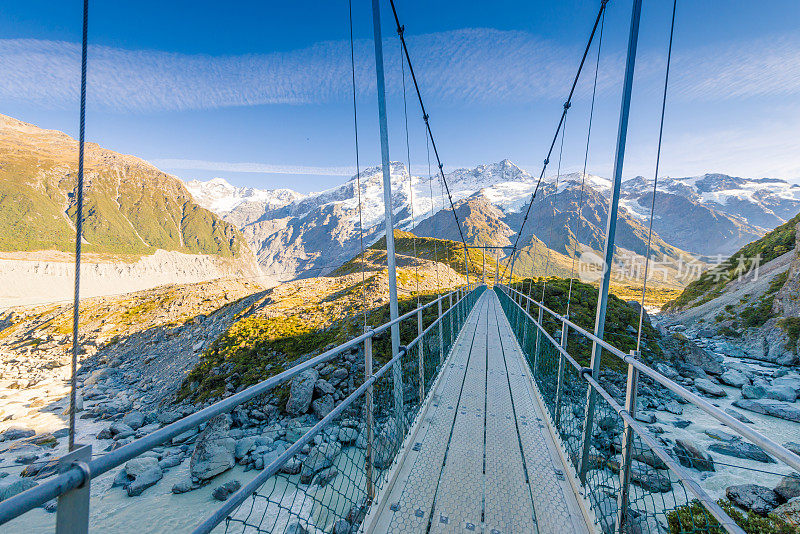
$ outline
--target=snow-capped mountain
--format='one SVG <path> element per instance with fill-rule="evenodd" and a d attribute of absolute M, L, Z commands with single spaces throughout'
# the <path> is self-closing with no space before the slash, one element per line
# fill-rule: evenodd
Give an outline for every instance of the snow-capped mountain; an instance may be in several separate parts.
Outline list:
<path fill-rule="evenodd" d="M 339 186 L 318 193 L 300 194 L 288 189 L 264 190 L 237 188 L 220 179 L 186 184 L 199 202 L 241 228 L 266 272 L 281 280 L 326 274 L 358 253 L 360 227 L 368 244 L 382 236 L 384 212 L 381 168 L 373 166 Z M 800 212 L 800 188 L 780 180 L 766 179 L 754 180 L 711 174 L 698 177 L 660 179 L 657 198 L 654 247 L 665 254 L 676 255 L 683 250 L 704 255 L 727 254 Z M 459 169 L 447 174 L 447 183 L 467 240 L 475 243 L 509 244 L 517 233 L 538 179 L 508 160 L 467 169 Z M 560 254 L 571 254 L 579 242 L 597 250 L 602 249 L 611 181 L 603 177 L 574 173 L 544 179 L 523 232 L 523 246 L 538 239 Z M 436 178 L 410 176 L 403 163 L 391 163 L 393 209 L 396 228 L 458 240 L 459 236 L 442 183 Z M 639 177 L 624 182 L 617 246 L 642 254 L 646 248 L 646 230 L 652 197 L 652 182 Z M 358 201 L 360 182 L 361 212 Z"/>

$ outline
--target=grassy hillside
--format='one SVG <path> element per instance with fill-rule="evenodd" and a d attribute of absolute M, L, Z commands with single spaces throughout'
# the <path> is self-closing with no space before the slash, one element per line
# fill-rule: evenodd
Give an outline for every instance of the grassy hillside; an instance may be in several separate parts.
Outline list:
<path fill-rule="evenodd" d="M 614 346 L 625 352 L 636 349 L 639 314 L 638 309 L 615 295 L 609 293 L 604 339 Z M 597 287 L 573 279 L 569 312 L 570 320 L 589 331 L 593 331 L 599 291 Z M 546 280 L 544 301 L 547 307 L 559 314 L 565 314 L 569 291 L 569 279 L 552 277 Z M 658 343 L 660 335 L 646 318 L 642 328 L 642 356 L 647 362 L 659 359 L 664 355 Z M 581 335 L 572 335 L 569 339 L 568 351 L 583 365 L 589 365 L 592 345 Z M 513 285 L 516 289 L 530 295 L 537 300 L 541 300 L 543 278 L 521 280 Z M 560 323 L 556 324 L 555 320 L 545 317 L 544 324 L 550 333 L 560 329 Z M 622 369 L 623 365 L 615 358 L 608 357 L 604 360 L 613 368 Z"/>
<path fill-rule="evenodd" d="M 739 274 L 745 275 L 754 266 L 755 258 L 759 257 L 761 266 L 795 248 L 795 237 L 796 227 L 800 220 L 800 213 L 793 218 L 761 238 L 746 245 L 729 258 L 716 267 L 703 273 L 699 279 L 689 284 L 678 298 L 665 304 L 664 310 L 675 310 L 697 306 L 711 300 L 720 295 L 731 280 L 738 278 Z M 773 298 L 778 288 L 771 293 Z M 770 299 L 768 307 L 772 308 Z"/>
<path fill-rule="evenodd" d="M 84 207 L 84 238 L 86 252 L 148 255 L 157 249 L 234 257 L 243 252 L 244 240 L 238 230 L 193 202 L 192 197 L 179 180 L 134 157 L 118 154 L 91 143 L 86 146 Z M 74 247 L 76 213 L 75 190 L 77 175 L 77 142 L 61 132 L 46 130 L 0 115 L 0 224 L 6 230 L 0 237 L 0 251 L 60 250 L 70 252 Z"/>
<path fill-rule="evenodd" d="M 465 272 L 464 265 L 465 260 L 463 245 L 456 241 L 426 237 L 415 237 L 413 233 L 395 230 L 395 248 L 396 254 L 411 257 L 415 256 L 421 260 L 434 261 L 447 265 L 463 276 Z M 482 276 L 484 268 L 483 251 L 478 249 L 468 249 L 468 258 L 470 265 L 470 278 L 474 282 L 474 275 Z M 332 273 L 331 277 L 361 271 L 361 256 L 360 254 Z M 487 251 L 485 261 L 486 277 L 493 277 L 497 269 L 497 265 L 491 252 Z M 386 250 L 386 240 L 384 236 L 365 252 L 368 265 L 375 256 L 369 252 Z M 501 260 L 499 271 L 503 271 L 503 264 Z"/>

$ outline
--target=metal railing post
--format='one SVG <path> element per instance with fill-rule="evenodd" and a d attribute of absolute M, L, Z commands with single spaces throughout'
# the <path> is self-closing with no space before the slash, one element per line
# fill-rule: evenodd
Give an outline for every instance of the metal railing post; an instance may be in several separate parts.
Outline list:
<path fill-rule="evenodd" d="M 627 512 L 629 505 L 629 497 L 630 477 L 633 447 L 633 430 L 628 422 L 623 420 L 624 424 L 620 470 L 620 484 L 621 490 L 618 496 L 617 529 L 620 533 L 624 533 L 627 520 Z M 625 411 L 631 416 L 635 418 L 638 390 L 638 370 L 629 362 L 628 367 L 625 407 Z M 631 357 L 638 359 L 640 354 L 636 351 L 631 351 Z"/>
<path fill-rule="evenodd" d="M 524 353 L 524 347 L 526 346 L 527 336 L 527 335 L 529 328 L 526 327 L 523 331 L 523 342 L 522 340 L 523 351 Z M 525 299 L 526 303 L 525 309 L 526 315 L 529 314 L 530 300 L 531 299 L 527 298 Z"/>
<path fill-rule="evenodd" d="M 633 0 L 626 64 L 623 87 L 614 164 L 610 206 L 608 212 L 602 276 L 600 282 L 594 334 L 596 338 L 603 340 L 607 305 L 615 247 L 615 242 L 624 158 L 637 47 L 642 0 Z M 585 483 L 588 457 L 591 446 L 596 396 L 595 390 L 590 387 L 587 392 L 580 462 L 578 473 L 581 482 Z M 598 380 L 601 365 L 602 347 L 594 340 L 590 365 L 593 379 Z"/>
<path fill-rule="evenodd" d="M 539 305 L 538 320 L 538 325 L 540 325 L 536 327 L 536 334 L 534 355 L 533 374 L 534 378 L 536 377 L 538 369 L 538 364 L 540 349 L 541 332 L 543 317 L 543 307 Z"/>
<path fill-rule="evenodd" d="M 450 328 L 449 337 L 449 342 L 452 346 L 453 340 L 453 336 L 455 321 L 454 314 L 455 316 L 455 310 L 452 310 L 453 304 L 453 293 L 451 292 L 448 297 L 449 297 L 449 309 L 448 307 L 449 315 Z"/>
<path fill-rule="evenodd" d="M 556 428 L 559 426 L 561 413 L 561 401 L 563 394 L 563 385 L 565 365 L 565 360 L 563 353 L 559 352 L 559 359 L 556 391 L 555 402 L 554 421 Z M 567 346 L 569 331 L 569 327 L 566 321 L 569 319 L 567 315 L 565 315 L 562 321 L 562 326 L 560 344 L 563 350 L 567 351 Z"/>
<path fill-rule="evenodd" d="M 389 294 L 390 300 L 389 304 L 390 318 L 393 322 L 399 317 L 394 230 L 394 224 L 392 206 L 392 188 L 390 170 L 387 110 L 386 106 L 384 61 L 382 44 L 379 0 L 372 0 L 373 27 L 376 73 L 376 84 L 378 104 L 384 203 Z M 402 415 L 403 407 L 403 385 L 402 364 L 400 357 L 393 367 L 392 372 L 394 385 L 394 403 L 397 416 L 397 431 L 402 435 L 404 428 L 404 423 Z M 398 322 L 391 325 L 391 358 L 395 358 L 399 354 L 400 346 L 400 330 Z"/>
<path fill-rule="evenodd" d="M 372 384 L 367 389 L 365 394 L 366 424 L 366 467 L 367 489 L 367 497 L 368 501 L 372 501 L 375 496 L 375 490 L 373 476 L 374 454 L 373 442 L 374 440 L 374 430 L 373 415 L 374 407 L 373 394 L 374 392 Z M 367 337 L 364 341 L 365 367 L 365 382 L 371 378 L 373 373 L 372 350 L 372 337 Z M 372 328 L 365 328 L 366 332 Z"/>
<path fill-rule="evenodd" d="M 439 352 L 440 356 L 439 365 L 442 365 L 444 358 L 444 346 L 443 337 L 442 304 L 442 300 L 440 297 L 437 303 L 438 313 L 438 320 L 439 342 Z"/>
<path fill-rule="evenodd" d="M 418 309 L 417 313 L 418 335 L 420 338 L 417 344 L 418 346 L 418 356 L 419 378 L 420 381 L 419 386 L 419 394 L 420 396 L 419 401 L 421 407 L 425 394 L 425 385 L 424 362 L 424 351 L 423 349 L 424 341 L 422 337 L 423 329 L 423 319 L 422 310 Z"/>
<path fill-rule="evenodd" d="M 90 490 L 91 482 L 88 464 L 92 460 L 91 445 L 75 445 L 75 449 L 61 458 L 58 465 L 59 473 L 63 473 L 77 465 L 84 471 L 84 481 L 82 485 L 75 489 L 65 492 L 58 497 L 56 523 L 56 534 L 88 534 L 89 528 Z"/>

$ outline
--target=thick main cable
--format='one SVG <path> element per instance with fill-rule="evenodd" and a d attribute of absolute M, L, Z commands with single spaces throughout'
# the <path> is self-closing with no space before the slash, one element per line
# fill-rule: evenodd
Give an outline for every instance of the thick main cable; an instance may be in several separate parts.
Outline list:
<path fill-rule="evenodd" d="M 396 25 L 396 30 L 400 39 L 403 50 L 409 70 L 416 92 L 426 128 L 427 133 L 436 158 L 440 175 L 449 200 L 458 231 L 465 251 L 465 268 L 468 268 L 468 263 L 467 245 L 448 185 L 443 171 L 443 167 L 429 122 L 429 116 L 425 108 L 416 76 L 410 57 L 404 35 L 405 27 L 400 23 L 394 0 L 390 0 L 390 3 Z"/>
<path fill-rule="evenodd" d="M 578 69 L 571 86 L 568 97 L 563 105 L 563 109 L 554 135 L 552 140 L 535 188 L 527 207 L 526 212 L 512 248 L 512 259 L 511 266 L 513 272 L 513 258 L 530 212 L 532 204 L 536 196 L 547 168 L 552 153 L 568 111 L 571 106 L 571 102 L 589 51 L 598 27 L 607 4 L 609 0 L 602 0 L 600 8 L 594 22 L 591 33 L 581 59 Z"/>

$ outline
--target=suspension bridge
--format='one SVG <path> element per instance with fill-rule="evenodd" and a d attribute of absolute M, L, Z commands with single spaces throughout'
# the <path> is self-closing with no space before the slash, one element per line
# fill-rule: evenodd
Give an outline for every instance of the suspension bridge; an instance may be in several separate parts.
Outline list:
<path fill-rule="evenodd" d="M 207 516 L 191 521 L 192 532 L 334 532 L 389 532 L 580 533 L 745 532 L 700 484 L 693 463 L 704 457 L 677 456 L 637 418 L 637 394 L 644 381 L 701 411 L 786 466 L 800 472 L 800 457 L 642 362 L 638 350 L 624 352 L 603 339 L 611 269 L 604 269 L 600 282 L 595 328 L 592 332 L 570 320 L 571 281 L 564 315 L 545 305 L 546 277 L 536 284 L 517 281 L 513 268 L 538 184 L 512 247 L 481 247 L 484 251 L 510 248 L 503 273 L 478 279 L 452 198 L 394 0 L 389 2 L 403 54 L 404 108 L 406 67 L 416 95 L 441 183 L 450 203 L 464 252 L 465 283 L 400 316 L 397 295 L 388 134 L 379 0 L 372 0 L 376 73 L 384 187 L 390 320 L 314 357 L 106 454 L 92 455 L 91 446 L 75 443 L 75 381 L 70 412 L 70 453 L 61 458 L 57 475 L 0 503 L 0 524 L 24 525 L 26 514 L 57 498 L 56 533 L 87 533 L 98 510 L 92 495 L 92 481 L 180 435 L 259 398 L 308 371 L 345 354 L 357 354 L 364 359 L 363 380 L 330 411 L 221 504 L 209 505 Z M 613 263 L 618 205 L 642 1 L 633 0 L 605 247 L 605 266 Z M 594 43 L 600 50 L 607 0 L 601 1 L 539 177 L 541 183 L 565 126 L 575 90 Z M 84 0 L 76 261 L 80 261 L 83 159 L 89 1 Z M 622 399 L 602 381 L 602 369 L 610 365 L 628 372 Z M 74 318 L 73 377 L 77 368 L 80 270 L 76 269 Z M 581 366 L 569 340 L 592 346 L 590 365 Z M 373 341 L 388 334 L 392 341 L 388 354 L 373 354 Z M 400 326 L 416 323 L 414 338 L 403 339 Z M 669 68 L 668 59 L 661 113 L 662 134 Z M 137 525 L 124 525 L 122 531 L 133 531 Z M 641 311 L 637 343 L 641 342 Z"/>

